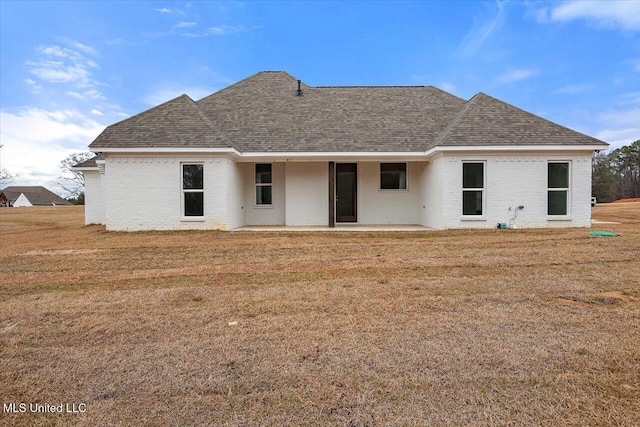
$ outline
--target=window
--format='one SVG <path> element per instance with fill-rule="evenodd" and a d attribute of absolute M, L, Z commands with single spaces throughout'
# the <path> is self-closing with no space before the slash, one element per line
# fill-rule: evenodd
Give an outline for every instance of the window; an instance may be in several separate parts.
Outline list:
<path fill-rule="evenodd" d="M 183 213 L 185 217 L 201 217 L 204 213 L 204 205 L 203 201 L 204 196 L 203 181 L 203 164 L 182 164 L 182 181 L 183 203 Z"/>
<path fill-rule="evenodd" d="M 263 206 L 268 205 L 268 206 L 272 205 L 272 164 L 255 164 L 256 205 Z"/>
<path fill-rule="evenodd" d="M 564 216 L 568 215 L 569 184 L 569 162 L 550 162 L 548 165 L 548 210 L 547 214 L 550 216 Z"/>
<path fill-rule="evenodd" d="M 406 173 L 407 167 L 406 163 L 380 163 L 380 189 L 385 190 L 407 190 L 407 175 Z"/>
<path fill-rule="evenodd" d="M 463 215 L 468 216 L 483 216 L 484 179 L 484 163 L 480 162 L 476 163 L 472 163 L 463 163 Z"/>

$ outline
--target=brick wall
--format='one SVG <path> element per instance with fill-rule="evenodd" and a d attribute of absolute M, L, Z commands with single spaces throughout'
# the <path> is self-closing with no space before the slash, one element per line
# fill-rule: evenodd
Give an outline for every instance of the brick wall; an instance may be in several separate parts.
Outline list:
<path fill-rule="evenodd" d="M 591 215 L 590 197 L 591 193 L 591 152 L 581 154 L 555 154 L 501 155 L 446 155 L 442 157 L 443 165 L 443 219 L 441 228 L 495 228 L 498 222 L 507 223 L 513 217 L 516 207 L 521 205 L 525 208 L 518 211 L 518 216 L 514 223 L 519 227 L 589 227 Z M 485 161 L 485 197 L 484 216 L 480 221 L 462 218 L 462 161 Z M 549 161 L 569 161 L 570 168 L 569 217 L 563 220 L 553 219 L 547 216 L 547 165 Z"/>
<path fill-rule="evenodd" d="M 105 224 L 105 196 L 103 190 L 103 177 L 104 175 L 97 171 L 84 171 L 85 185 L 85 224 Z"/>
<path fill-rule="evenodd" d="M 155 229 L 159 230 L 180 229 L 227 229 L 228 199 L 228 191 L 232 185 L 227 181 L 235 166 L 234 162 L 224 157 L 216 156 L 179 156 L 170 157 L 156 156 L 142 157 L 108 156 L 106 160 L 104 180 L 104 187 L 107 229 L 127 231 Z M 182 186 L 181 163 L 200 163 L 204 164 L 204 218 L 185 218 L 182 213 Z"/>

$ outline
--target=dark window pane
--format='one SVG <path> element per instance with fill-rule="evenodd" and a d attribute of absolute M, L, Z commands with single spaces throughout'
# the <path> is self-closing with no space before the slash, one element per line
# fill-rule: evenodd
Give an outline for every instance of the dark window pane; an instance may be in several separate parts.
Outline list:
<path fill-rule="evenodd" d="M 204 193 L 200 192 L 184 192 L 184 216 L 203 216 L 203 197 Z"/>
<path fill-rule="evenodd" d="M 569 163 L 548 163 L 548 188 L 569 188 Z"/>
<path fill-rule="evenodd" d="M 354 201 L 356 188 L 356 173 L 355 172 L 338 172 L 336 190 L 337 203 L 336 204 L 336 215 L 339 217 L 352 217 L 356 215 L 356 209 Z"/>
<path fill-rule="evenodd" d="M 482 191 L 463 191 L 463 215 L 482 215 Z"/>
<path fill-rule="evenodd" d="M 199 164 L 184 164 L 183 167 L 183 189 L 203 189 L 203 165 Z"/>
<path fill-rule="evenodd" d="M 272 183 L 272 164 L 255 164 L 255 183 L 268 183 L 268 184 Z"/>
<path fill-rule="evenodd" d="M 269 186 L 256 186 L 256 205 L 272 205 L 272 186 L 268 185 Z"/>
<path fill-rule="evenodd" d="M 463 188 L 484 188 L 483 178 L 484 163 L 463 163 Z"/>
<path fill-rule="evenodd" d="M 380 189 L 407 189 L 406 172 L 406 163 L 380 163 Z"/>
<path fill-rule="evenodd" d="M 548 191 L 548 215 L 567 215 L 567 191 Z"/>

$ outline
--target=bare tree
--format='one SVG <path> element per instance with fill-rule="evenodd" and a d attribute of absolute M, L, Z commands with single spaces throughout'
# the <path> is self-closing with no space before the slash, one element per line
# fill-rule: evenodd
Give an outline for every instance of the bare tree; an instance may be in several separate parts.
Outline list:
<path fill-rule="evenodd" d="M 0 188 L 2 188 L 6 185 L 12 182 L 17 176 L 12 174 L 6 169 L 0 169 Z"/>
<path fill-rule="evenodd" d="M 83 173 L 80 171 L 73 170 L 73 167 L 80 163 L 93 157 L 94 157 L 94 154 L 89 152 L 84 152 L 80 153 L 72 153 L 60 162 L 60 169 L 64 172 L 62 176 L 58 177 L 58 186 L 69 193 L 69 198 L 79 198 L 84 192 L 85 181 Z"/>

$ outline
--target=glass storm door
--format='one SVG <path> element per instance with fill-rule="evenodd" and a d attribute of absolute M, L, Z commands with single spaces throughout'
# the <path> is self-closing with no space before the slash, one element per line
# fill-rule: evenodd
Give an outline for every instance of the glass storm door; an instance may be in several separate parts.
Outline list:
<path fill-rule="evenodd" d="M 335 202 L 336 214 L 336 222 L 357 222 L 357 163 L 339 163 L 335 165 L 336 169 L 336 198 Z"/>

